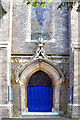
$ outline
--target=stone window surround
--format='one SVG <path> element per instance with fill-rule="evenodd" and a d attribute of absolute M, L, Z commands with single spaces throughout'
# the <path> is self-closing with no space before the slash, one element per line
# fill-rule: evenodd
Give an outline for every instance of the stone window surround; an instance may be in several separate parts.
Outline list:
<path fill-rule="evenodd" d="M 38 40 L 32 40 L 31 37 L 31 6 L 27 6 L 27 8 L 28 20 L 27 18 L 28 26 L 27 27 L 28 29 L 26 33 L 26 37 L 27 35 L 25 42 L 31 42 L 35 43 L 36 42 L 37 44 Z M 55 45 L 55 40 L 51 35 L 51 39 L 49 40 L 44 40 L 44 43 L 54 43 Z M 50 30 L 52 33 L 52 28 L 53 24 L 52 26 L 52 20 L 49 21 L 51 21 L 50 24 Z M 51 14 L 52 6 L 51 8 L 50 10 L 50 14 Z M 52 4 L 53 4 L 53 3 L 52 2 Z M 52 16 L 53 15 L 51 15 L 51 16 Z M 38 33 L 38 32 L 37 31 L 37 33 Z M 42 33 L 43 33 L 43 32 L 42 31 Z"/>

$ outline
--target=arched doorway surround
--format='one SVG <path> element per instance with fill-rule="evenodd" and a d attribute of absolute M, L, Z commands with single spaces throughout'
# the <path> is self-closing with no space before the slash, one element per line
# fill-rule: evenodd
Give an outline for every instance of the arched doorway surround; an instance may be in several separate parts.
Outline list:
<path fill-rule="evenodd" d="M 53 106 L 55 110 L 59 110 L 59 102 L 60 88 L 60 84 L 64 82 L 64 78 L 63 74 L 59 68 L 55 65 L 49 61 L 44 59 L 37 59 L 35 60 L 34 60 L 30 62 L 29 63 L 24 65 L 20 71 L 19 73 L 18 71 L 16 82 L 19 82 L 21 87 L 21 109 L 22 111 L 26 109 L 27 107 L 27 88 L 26 90 L 28 83 L 29 79 L 32 75 L 33 74 L 38 71 L 40 70 L 46 73 L 51 78 L 53 87 L 54 88 L 53 92 L 54 90 L 53 95 Z M 56 98 L 57 96 L 57 100 Z"/>

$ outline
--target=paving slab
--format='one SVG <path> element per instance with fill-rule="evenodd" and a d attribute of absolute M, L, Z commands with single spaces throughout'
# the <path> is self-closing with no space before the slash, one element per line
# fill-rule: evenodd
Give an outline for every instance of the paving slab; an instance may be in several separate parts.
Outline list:
<path fill-rule="evenodd" d="M 63 118 L 3 118 L 0 120 L 80 120 L 80 119 L 74 118 L 65 118 L 61 117 Z"/>

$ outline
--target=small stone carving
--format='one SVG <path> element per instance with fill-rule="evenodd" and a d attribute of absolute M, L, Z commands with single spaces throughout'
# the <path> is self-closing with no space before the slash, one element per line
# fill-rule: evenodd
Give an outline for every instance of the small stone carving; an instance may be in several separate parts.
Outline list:
<path fill-rule="evenodd" d="M 39 60 L 39 62 L 42 62 L 43 60 L 44 59 L 50 62 L 51 62 L 51 59 L 50 61 L 45 53 L 45 51 L 43 47 L 44 45 L 43 38 L 39 38 L 38 48 L 37 48 L 35 56 L 32 57 L 32 60 L 31 58 L 29 62 L 22 63 L 18 68 L 16 72 L 16 82 L 20 83 L 20 78 L 21 74 L 30 62 L 37 60 Z M 64 76 L 60 69 L 58 67 L 56 63 L 54 61 L 54 63 L 59 70 L 61 74 L 60 83 L 61 85 L 64 81 Z"/>
<path fill-rule="evenodd" d="M 38 48 L 36 52 L 35 59 L 40 58 L 38 59 L 43 58 L 47 59 L 47 57 L 43 48 L 43 38 L 39 38 L 39 41 Z"/>

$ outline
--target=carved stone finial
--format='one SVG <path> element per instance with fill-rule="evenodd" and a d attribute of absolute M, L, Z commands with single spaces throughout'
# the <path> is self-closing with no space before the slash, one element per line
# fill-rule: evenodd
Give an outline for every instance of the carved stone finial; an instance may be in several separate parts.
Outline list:
<path fill-rule="evenodd" d="M 43 48 L 43 38 L 39 38 L 39 42 L 37 51 L 36 52 L 35 59 L 38 58 L 43 58 L 47 59 L 46 54 L 45 56 L 45 52 Z"/>

